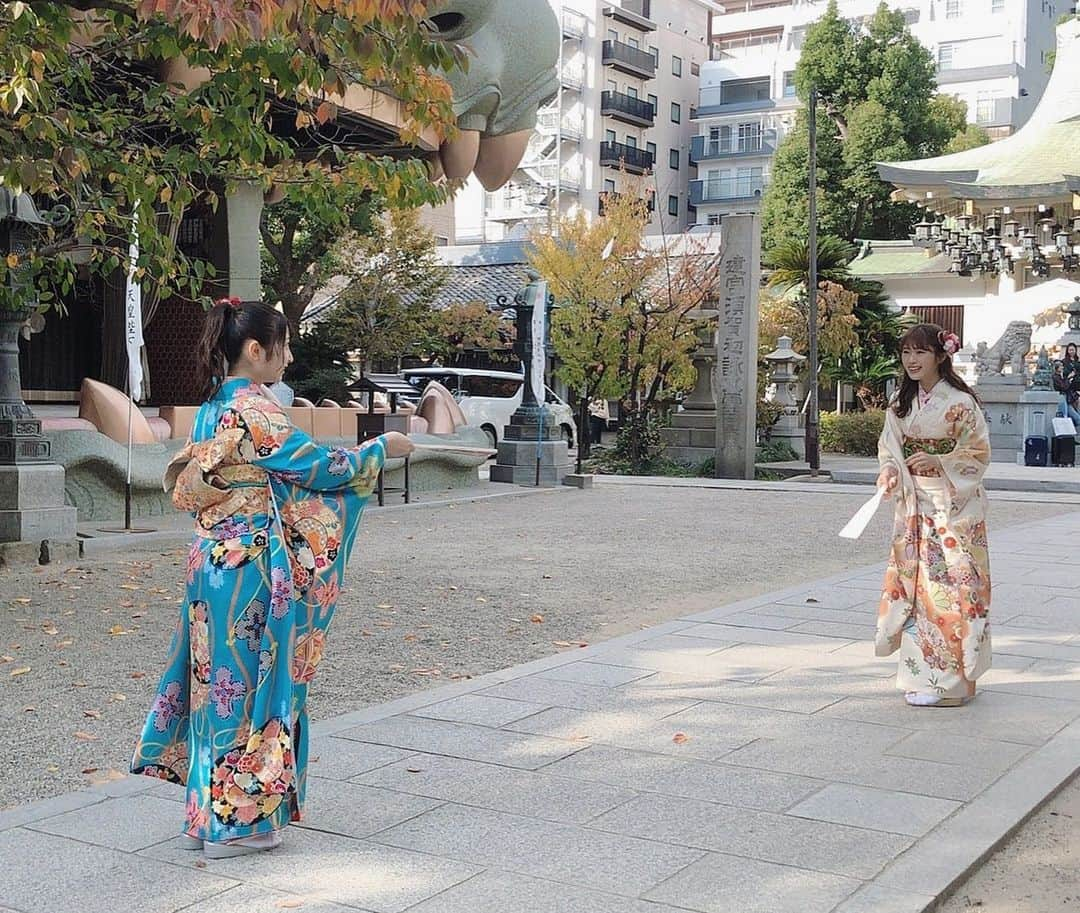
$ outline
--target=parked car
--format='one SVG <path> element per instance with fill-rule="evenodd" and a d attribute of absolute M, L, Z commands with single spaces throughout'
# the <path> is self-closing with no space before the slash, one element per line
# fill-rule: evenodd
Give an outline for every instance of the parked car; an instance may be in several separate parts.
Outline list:
<path fill-rule="evenodd" d="M 417 400 L 429 382 L 435 380 L 447 388 L 459 404 L 469 424 L 481 427 L 487 435 L 491 446 L 495 447 L 501 439 L 504 427 L 522 401 L 524 378 L 522 374 L 489 370 L 457 368 L 429 367 L 402 370 L 401 375 L 415 388 Z M 552 414 L 563 438 L 571 449 L 576 446 L 576 431 L 572 408 L 552 390 L 546 386 L 547 406 Z"/>

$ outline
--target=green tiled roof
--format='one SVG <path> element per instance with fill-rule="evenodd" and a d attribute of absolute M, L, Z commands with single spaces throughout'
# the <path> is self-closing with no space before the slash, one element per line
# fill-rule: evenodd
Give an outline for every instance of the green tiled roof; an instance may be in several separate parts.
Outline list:
<path fill-rule="evenodd" d="M 1073 18 L 1058 27 L 1055 67 L 1042 98 L 1030 118 L 1016 133 L 997 142 L 961 152 L 927 159 L 878 164 L 881 179 L 905 189 L 942 189 L 950 196 L 963 199 L 1028 198 L 1050 194 L 1063 195 L 1080 189 L 1080 20 Z"/>
<path fill-rule="evenodd" d="M 871 242 L 870 251 L 867 255 L 859 257 L 849 264 L 849 272 L 856 277 L 912 275 L 923 273 L 942 273 L 947 271 L 950 263 L 949 258 L 944 255 L 928 256 L 925 251 L 910 246 L 892 247 L 874 247 Z"/>

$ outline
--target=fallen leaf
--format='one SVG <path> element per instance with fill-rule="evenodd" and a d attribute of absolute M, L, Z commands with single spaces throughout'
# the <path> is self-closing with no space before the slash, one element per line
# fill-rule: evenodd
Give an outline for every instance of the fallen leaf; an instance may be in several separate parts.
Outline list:
<path fill-rule="evenodd" d="M 302 899 L 282 899 L 274 905 L 279 908 L 297 908 L 302 906 L 304 902 Z M 321 104 L 319 108 L 323 108 Z"/>
<path fill-rule="evenodd" d="M 97 767 L 88 767 L 83 769 L 82 769 L 81 773 L 86 774 L 96 773 L 100 769 Z"/>
<path fill-rule="evenodd" d="M 23 605 L 31 603 L 31 599 L 26 597 L 13 598 L 12 602 L 19 604 L 23 604 Z"/>
<path fill-rule="evenodd" d="M 113 693 L 110 698 L 111 701 L 121 702 L 126 700 L 126 696 L 121 693 Z"/>
<path fill-rule="evenodd" d="M 412 773 L 417 773 L 422 772 L 422 769 L 417 767 L 406 767 L 407 772 Z"/>
<path fill-rule="evenodd" d="M 542 614 L 537 613 L 530 616 L 530 622 L 539 624 L 543 622 L 544 618 Z"/>
<path fill-rule="evenodd" d="M 60 769 L 58 765 L 53 764 L 46 766 L 46 771 L 50 773 L 58 773 Z"/>
<path fill-rule="evenodd" d="M 26 666 L 24 667 L 20 667 L 13 670 L 9 673 L 10 677 L 15 677 L 23 675 L 31 671 L 31 667 Z"/>
<path fill-rule="evenodd" d="M 484 597 L 476 597 L 476 602 L 482 603 L 486 603 L 487 599 Z"/>
<path fill-rule="evenodd" d="M 32 713 L 36 712 L 36 708 L 33 706 L 27 706 L 23 708 L 23 712 L 28 713 Z"/>
<path fill-rule="evenodd" d="M 361 632 L 362 636 L 368 637 L 373 636 L 374 636 L 374 633 L 368 630 L 362 630 Z"/>
<path fill-rule="evenodd" d="M 409 633 L 404 636 L 403 641 L 410 642 L 418 640 L 418 635 L 413 633 Z"/>
<path fill-rule="evenodd" d="M 682 744 L 688 741 L 689 737 L 685 733 L 677 732 L 673 737 L 672 741 L 676 744 Z"/>
<path fill-rule="evenodd" d="M 42 625 L 42 631 L 49 635 L 55 635 L 59 633 L 56 627 L 50 623 L 51 624 Z"/>
<path fill-rule="evenodd" d="M 206 861 L 202 859 L 198 859 L 194 861 L 193 865 L 198 868 L 202 869 L 207 867 Z"/>
<path fill-rule="evenodd" d="M 102 715 L 101 711 L 96 709 L 84 709 L 83 713 L 85 717 L 97 720 L 101 719 Z"/>
<path fill-rule="evenodd" d="M 393 604 L 377 604 L 376 608 L 384 610 L 393 608 Z"/>
<path fill-rule="evenodd" d="M 129 590 L 139 590 L 140 586 L 133 584 L 120 584 L 118 588 Z"/>
<path fill-rule="evenodd" d="M 96 775 L 89 778 L 91 785 L 98 785 L 113 781 L 124 779 L 126 775 L 120 771 L 110 768 Z"/>
<path fill-rule="evenodd" d="M 83 731 L 75 731 L 74 736 L 77 740 L 84 741 L 97 741 L 98 737 L 90 733 Z"/>
<path fill-rule="evenodd" d="M 14 657 L 9 655 L 5 654 L 0 656 L 0 663 L 5 664 L 9 663 L 14 662 Z"/>
<path fill-rule="evenodd" d="M 109 629 L 108 634 L 112 636 L 122 635 L 128 633 L 120 624 L 116 624 Z"/>
<path fill-rule="evenodd" d="M 543 574 L 541 579 L 553 579 L 553 576 L 549 574 Z"/>
<path fill-rule="evenodd" d="M 812 597 L 808 597 L 805 601 L 807 603 L 817 603 L 820 601 L 816 598 Z"/>
<path fill-rule="evenodd" d="M 74 644 L 74 639 L 69 638 L 64 640 L 57 642 L 55 646 L 58 650 Z"/>

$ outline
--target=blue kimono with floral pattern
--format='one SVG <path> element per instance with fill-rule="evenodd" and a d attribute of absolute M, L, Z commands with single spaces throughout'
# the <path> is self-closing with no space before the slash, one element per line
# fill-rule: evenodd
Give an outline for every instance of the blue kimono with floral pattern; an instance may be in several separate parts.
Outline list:
<path fill-rule="evenodd" d="M 381 437 L 355 449 L 322 447 L 290 422 L 282 408 L 258 385 L 244 379 L 229 380 L 197 413 L 190 442 L 171 464 L 164 480 L 176 506 L 194 513 L 196 530 L 187 565 L 187 595 L 170 649 L 168 663 L 132 761 L 131 771 L 187 785 L 186 834 L 219 843 L 281 828 L 300 817 L 305 788 L 308 731 L 305 697 L 320 660 L 364 504 L 374 487 L 386 453 Z"/>

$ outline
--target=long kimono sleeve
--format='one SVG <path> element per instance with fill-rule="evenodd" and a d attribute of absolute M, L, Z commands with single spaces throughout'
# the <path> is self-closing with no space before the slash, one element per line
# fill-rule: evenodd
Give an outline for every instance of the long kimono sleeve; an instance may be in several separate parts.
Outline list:
<path fill-rule="evenodd" d="M 246 433 L 243 446 L 250 448 L 251 452 L 243 455 L 252 463 L 298 486 L 313 491 L 331 491 L 349 487 L 372 488 L 385 459 L 385 442 L 381 436 L 355 448 L 327 447 L 318 444 L 306 433 L 292 424 L 284 410 L 276 404 L 259 396 L 238 405 L 238 414 Z"/>
<path fill-rule="evenodd" d="M 903 431 L 901 422 L 891 404 L 886 409 L 883 429 L 878 442 L 878 452 L 879 468 L 883 470 L 890 465 L 897 471 L 898 484 L 893 493 L 898 502 L 905 500 L 912 487 L 911 477 L 903 455 Z"/>
<path fill-rule="evenodd" d="M 961 399 L 949 405 L 945 413 L 945 419 L 951 435 L 956 441 L 954 449 L 949 453 L 939 455 L 943 473 L 952 489 L 955 503 L 962 507 L 978 490 L 989 464 L 991 452 L 988 430 L 983 412 L 970 396 L 964 395 Z"/>

